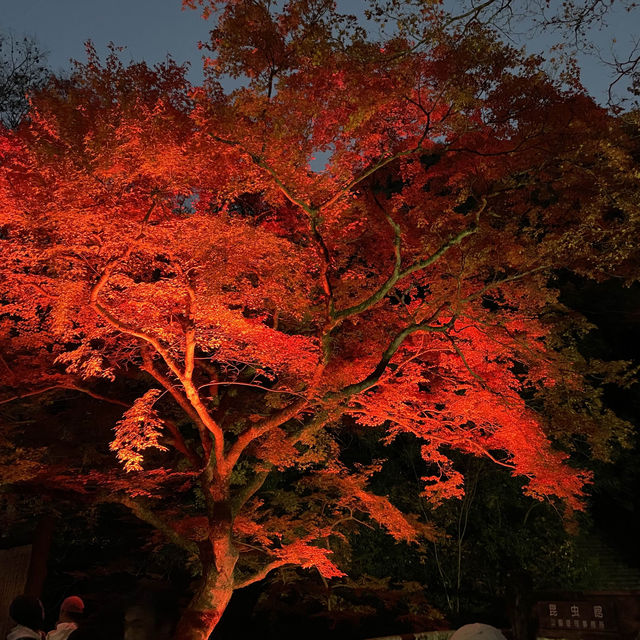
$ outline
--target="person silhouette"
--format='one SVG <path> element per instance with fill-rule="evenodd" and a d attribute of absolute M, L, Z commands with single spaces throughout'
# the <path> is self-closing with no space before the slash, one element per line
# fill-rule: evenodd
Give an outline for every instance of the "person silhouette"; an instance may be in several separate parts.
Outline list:
<path fill-rule="evenodd" d="M 44 628 L 44 609 L 40 600 L 34 596 L 24 595 L 18 595 L 12 602 L 10 606 L 9 613 L 10 617 L 16 624 L 7 635 L 7 640 L 42 640 L 44 637 L 43 626 Z"/>
<path fill-rule="evenodd" d="M 59 618 L 55 628 L 46 635 L 46 640 L 66 640 L 73 631 L 77 629 L 79 624 L 83 617 L 84 611 L 84 603 L 80 597 L 74 595 L 64 599 L 60 607 Z"/>

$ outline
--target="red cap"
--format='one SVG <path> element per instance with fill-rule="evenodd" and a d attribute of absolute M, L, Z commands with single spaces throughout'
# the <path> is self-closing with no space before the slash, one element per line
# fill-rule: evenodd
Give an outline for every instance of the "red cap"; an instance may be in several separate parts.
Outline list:
<path fill-rule="evenodd" d="M 79 614 L 83 613 L 84 609 L 84 602 L 80 597 L 76 596 L 68 596 L 62 603 L 60 609 L 61 613 L 63 611 L 70 613 L 75 613 Z"/>

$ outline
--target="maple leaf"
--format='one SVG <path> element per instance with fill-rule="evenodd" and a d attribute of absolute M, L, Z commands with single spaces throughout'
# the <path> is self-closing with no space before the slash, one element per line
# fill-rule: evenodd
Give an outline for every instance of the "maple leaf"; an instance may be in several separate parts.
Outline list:
<path fill-rule="evenodd" d="M 142 396 L 134 401 L 132 407 L 125 412 L 122 419 L 114 427 L 115 438 L 109 445 L 111 450 L 116 452 L 117 459 L 122 463 L 126 471 L 133 471 L 142 470 L 142 464 L 143 457 L 141 452 L 152 447 L 165 452 L 168 448 L 158 442 L 162 435 L 161 431 L 163 424 L 154 408 L 154 404 L 162 393 L 160 389 L 151 389 Z"/>
<path fill-rule="evenodd" d="M 277 557 L 284 562 L 299 565 L 303 568 L 315 568 L 325 578 L 341 577 L 345 575 L 336 565 L 329 560 L 328 556 L 332 554 L 331 550 L 326 549 L 310 544 L 303 540 L 297 540 L 284 546 L 276 552 Z"/>

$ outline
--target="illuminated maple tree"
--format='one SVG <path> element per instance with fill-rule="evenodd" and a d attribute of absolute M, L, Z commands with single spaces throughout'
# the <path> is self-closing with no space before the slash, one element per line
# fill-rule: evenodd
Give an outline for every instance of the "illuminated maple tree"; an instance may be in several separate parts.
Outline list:
<path fill-rule="evenodd" d="M 199 561 L 201 579 L 180 623 L 178 638 L 207 638 L 235 590 L 259 580 L 287 563 L 317 569 L 324 578 L 341 575 L 326 542 L 357 521 L 369 517 L 401 542 L 430 535 L 429 527 L 368 488 L 382 461 L 352 466 L 340 458 L 339 425 L 362 429 L 384 426 L 387 441 L 404 432 L 422 442 L 424 492 L 434 503 L 464 494 L 464 479 L 446 454 L 452 449 L 491 459 L 523 478 L 525 492 L 538 499 L 555 496 L 571 509 L 580 508 L 586 475 L 567 464 L 568 455 L 551 445 L 550 434 L 571 428 L 542 411 L 543 399 L 580 394 L 584 383 L 558 337 L 563 314 L 550 276 L 561 267 L 592 278 L 632 272 L 638 218 L 632 160 L 620 126 L 576 88 L 560 88 L 541 71 L 539 58 L 523 56 L 473 24 L 448 34 L 436 28 L 421 46 L 399 37 L 378 43 L 326 1 L 292 0 L 279 10 L 266 1 L 218 2 L 204 86 L 192 88 L 176 64 L 123 66 L 113 53 L 103 65 L 92 50 L 69 80 L 54 82 L 35 100 L 30 122 L 0 138 L 2 325 L 5 402 L 60 389 L 74 389 L 127 405 L 110 446 L 122 470 L 56 469 L 55 483 L 124 504 Z M 25 483 L 53 478 L 44 455 L 11 479 Z M 229 75 L 244 79 L 243 87 L 226 92 L 219 80 Z M 585 434 L 595 445 L 611 436 L 595 428 Z M 312 164 L 316 153 L 328 157 L 324 171 Z"/>

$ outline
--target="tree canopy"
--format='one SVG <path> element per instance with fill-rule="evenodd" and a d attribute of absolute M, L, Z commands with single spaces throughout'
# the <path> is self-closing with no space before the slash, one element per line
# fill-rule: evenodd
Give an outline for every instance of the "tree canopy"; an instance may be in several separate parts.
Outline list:
<path fill-rule="evenodd" d="M 200 562 L 200 581 L 180 624 L 180 638 L 208 638 L 234 591 L 287 564 L 316 569 L 326 578 L 341 575 L 327 542 L 367 517 L 401 542 L 434 536 L 431 526 L 370 489 L 370 480 L 384 463 L 384 451 L 364 465 L 341 458 L 341 428 L 384 428 L 381 445 L 407 433 L 421 443 L 423 494 L 433 503 L 464 495 L 464 479 L 449 458 L 453 450 L 489 459 L 523 479 L 524 491 L 537 499 L 558 499 L 569 509 L 580 509 L 588 474 L 568 463 L 568 453 L 552 443 L 579 437 L 601 452 L 611 438 L 624 438 L 625 424 L 584 400 L 591 392 L 570 337 L 584 328 L 559 302 L 553 274 L 562 269 L 595 279 L 637 276 L 638 172 L 625 128 L 574 84 L 553 82 L 541 69 L 541 61 L 501 43 L 491 30 L 474 23 L 446 31 L 433 24 L 429 42 L 419 47 L 401 34 L 384 41 L 371 41 L 353 19 L 340 15 L 328 1 L 292 0 L 279 9 L 267 1 L 217 2 L 204 86 L 191 87 L 175 63 L 123 65 L 114 52 L 102 63 L 93 50 L 68 79 L 53 81 L 35 99 L 29 122 L 0 136 L 1 360 L 7 404 L 48 392 L 75 390 L 125 407 L 109 446 L 119 465 L 56 464 L 44 448 L 21 446 L 3 460 L 5 479 L 18 485 L 54 485 L 125 505 Z M 227 75 L 244 78 L 244 86 L 227 92 L 219 81 Z M 8 425 L 6 440 L 23 443 L 20 425 Z M 324 171 L 311 166 L 318 153 L 329 156 Z"/>

